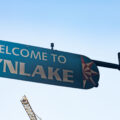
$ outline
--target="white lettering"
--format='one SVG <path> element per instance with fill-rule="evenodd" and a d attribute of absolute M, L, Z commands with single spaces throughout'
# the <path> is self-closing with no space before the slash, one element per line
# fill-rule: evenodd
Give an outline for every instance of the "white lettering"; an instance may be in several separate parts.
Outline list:
<path fill-rule="evenodd" d="M 56 60 L 56 58 L 54 58 L 58 55 L 54 54 L 50 54 L 53 56 L 53 62 L 57 61 Z"/>
<path fill-rule="evenodd" d="M 29 51 L 26 49 L 22 49 L 20 52 L 21 56 L 24 57 L 28 57 L 29 55 Z M 25 52 L 26 52 L 26 55 L 22 54 Z"/>
<path fill-rule="evenodd" d="M 8 50 L 8 46 L 6 46 L 6 54 L 12 55 L 11 54 Z"/>
<path fill-rule="evenodd" d="M 4 53 L 4 48 L 5 46 L 4 45 L 0 45 L 0 53 Z"/>
<path fill-rule="evenodd" d="M 3 64 L 3 72 L 9 72 L 7 71 L 8 69 L 10 73 L 15 74 L 31 77 L 37 77 L 37 75 L 41 75 L 39 76 L 43 79 L 55 80 L 68 83 L 74 83 L 74 79 L 73 81 L 74 75 L 74 71 L 70 70 L 63 69 L 63 70 L 59 68 L 55 68 L 51 67 L 45 68 L 41 65 L 36 65 L 33 71 L 28 71 L 31 73 L 27 73 L 26 70 L 29 70 L 30 67 L 27 67 L 26 64 L 27 63 L 19 62 L 16 61 L 12 63 L 12 62 L 13 61 L 9 60 L 0 59 L 0 65 Z M 61 72 L 61 77 L 60 75 Z"/>
<path fill-rule="evenodd" d="M 0 59 L 0 64 L 3 60 L 4 59 Z"/>
<path fill-rule="evenodd" d="M 42 55 L 42 60 L 47 61 L 47 53 L 43 52 Z"/>
<path fill-rule="evenodd" d="M 18 62 L 15 62 L 15 69 L 13 66 L 12 62 L 9 60 L 4 60 L 4 63 L 3 72 L 6 72 L 6 67 L 7 65 L 11 73 L 16 74 L 17 74 L 18 64 Z"/>
<path fill-rule="evenodd" d="M 25 63 L 20 62 L 20 75 L 29 76 L 31 75 L 27 73 L 25 73 Z"/>
<path fill-rule="evenodd" d="M 38 51 L 36 56 L 35 53 L 32 49 L 31 54 L 31 59 L 33 56 L 36 60 L 38 57 L 40 61 L 41 60 L 40 51 L 39 53 Z"/>
<path fill-rule="evenodd" d="M 58 56 L 58 59 L 59 63 L 65 64 L 66 62 L 66 58 L 63 56 Z M 62 60 L 61 61 L 61 59 L 62 59 Z"/>
<path fill-rule="evenodd" d="M 15 51 L 17 48 L 18 50 L 20 49 L 16 47 L 12 49 L 12 51 L 13 55 L 18 56 L 20 55 L 18 54 L 16 54 Z"/>
<path fill-rule="evenodd" d="M 48 79 L 49 79 L 53 80 L 53 76 L 54 77 L 57 79 L 55 80 L 62 81 L 58 73 L 59 69 L 58 67 L 54 72 L 52 67 L 48 67 Z"/>
<path fill-rule="evenodd" d="M 33 78 L 36 74 L 42 75 L 41 76 L 41 78 L 46 79 L 47 78 L 44 71 L 43 67 L 39 65 L 37 65 L 32 75 Z"/>
<path fill-rule="evenodd" d="M 67 79 L 69 78 L 73 78 L 73 75 L 68 74 L 70 73 L 73 74 L 73 71 L 69 70 L 63 70 L 63 81 L 66 82 L 73 83 L 75 81 L 72 80 Z"/>

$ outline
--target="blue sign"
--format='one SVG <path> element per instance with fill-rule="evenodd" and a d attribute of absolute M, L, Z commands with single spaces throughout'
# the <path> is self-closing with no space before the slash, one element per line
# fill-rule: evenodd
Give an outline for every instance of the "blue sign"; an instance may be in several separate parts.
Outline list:
<path fill-rule="evenodd" d="M 97 67 L 95 63 L 87 57 L 84 56 L 71 53 L 63 52 L 55 50 L 48 49 L 37 47 L 26 45 L 15 43 L 0 40 L 0 76 L 3 77 L 28 81 L 33 82 L 43 83 L 47 84 L 63 86 L 76 88 L 87 89 L 93 88 L 98 86 L 99 76 L 99 72 Z"/>

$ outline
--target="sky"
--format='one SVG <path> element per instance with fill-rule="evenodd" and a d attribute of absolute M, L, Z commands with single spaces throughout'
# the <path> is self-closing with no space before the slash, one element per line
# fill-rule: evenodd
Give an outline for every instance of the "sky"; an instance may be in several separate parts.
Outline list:
<path fill-rule="evenodd" d="M 120 0 L 73 0 L 43 0 L 45 1 L 37 0 L 0 0 L 0 40 L 3 40 L 30 45 L 38 46 L 39 47 L 50 48 L 50 43 L 52 42 L 56 43 L 54 49 L 73 53 L 85 55 L 92 59 L 104 61 L 118 64 L 118 58 L 117 54 L 120 50 L 119 46 L 120 44 Z M 32 107 L 36 114 L 44 120 L 86 120 L 120 120 L 120 93 L 119 95 L 120 88 L 120 71 L 112 69 L 107 68 L 99 67 L 100 74 L 99 87 L 88 90 L 86 90 L 71 88 L 61 87 L 37 83 L 26 82 L 24 81 L 5 78 L 0 77 L 0 119 L 5 120 L 29 120 L 29 119 L 20 101 L 22 96 L 26 95 Z"/>

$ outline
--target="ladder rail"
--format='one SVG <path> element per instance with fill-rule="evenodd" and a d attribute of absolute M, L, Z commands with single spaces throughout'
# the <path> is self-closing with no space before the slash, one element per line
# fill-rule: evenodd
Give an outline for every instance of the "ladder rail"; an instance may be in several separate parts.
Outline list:
<path fill-rule="evenodd" d="M 26 96 L 23 96 L 22 100 L 20 100 L 24 108 L 30 119 L 31 120 L 37 120 L 37 117 L 32 108 Z"/>

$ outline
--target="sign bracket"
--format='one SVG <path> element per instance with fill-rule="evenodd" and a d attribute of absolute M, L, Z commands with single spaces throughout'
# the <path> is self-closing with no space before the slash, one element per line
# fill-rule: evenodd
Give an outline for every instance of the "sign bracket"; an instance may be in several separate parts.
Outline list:
<path fill-rule="evenodd" d="M 110 68 L 115 69 L 116 69 L 120 70 L 120 53 L 118 53 L 118 60 L 119 64 L 115 64 L 101 61 L 95 60 L 93 60 L 97 66 Z"/>

